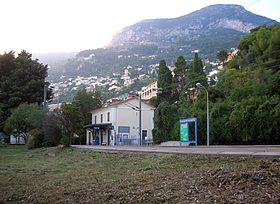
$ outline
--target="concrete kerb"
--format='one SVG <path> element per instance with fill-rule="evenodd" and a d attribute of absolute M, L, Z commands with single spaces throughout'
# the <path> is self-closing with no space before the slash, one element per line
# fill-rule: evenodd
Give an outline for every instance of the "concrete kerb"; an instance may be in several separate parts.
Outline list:
<path fill-rule="evenodd" d="M 171 147 L 149 146 L 111 146 L 102 146 L 80 145 L 73 145 L 73 147 L 95 151 L 106 152 L 126 152 L 124 151 L 133 152 L 157 153 L 174 154 L 181 154 L 214 155 L 242 155 L 263 156 L 280 156 L 280 146 L 245 146 L 222 146 L 204 147 L 198 146 L 200 147 Z"/>

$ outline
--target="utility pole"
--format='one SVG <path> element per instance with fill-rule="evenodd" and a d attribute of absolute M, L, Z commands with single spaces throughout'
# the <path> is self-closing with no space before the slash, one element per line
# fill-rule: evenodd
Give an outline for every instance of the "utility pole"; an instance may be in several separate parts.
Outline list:
<path fill-rule="evenodd" d="M 139 133 L 140 145 L 142 145 L 142 136 L 141 131 L 142 133 L 141 124 L 141 116 L 142 118 L 141 114 L 141 110 L 142 112 L 141 107 L 141 93 L 139 93 Z"/>

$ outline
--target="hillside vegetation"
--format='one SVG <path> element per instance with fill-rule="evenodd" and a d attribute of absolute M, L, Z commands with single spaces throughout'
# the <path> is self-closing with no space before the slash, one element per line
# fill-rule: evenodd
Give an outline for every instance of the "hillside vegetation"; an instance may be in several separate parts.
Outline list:
<path fill-rule="evenodd" d="M 172 83 L 169 79 L 169 84 L 173 83 L 172 87 L 179 87 L 179 91 L 177 95 L 172 95 L 170 85 L 166 84 L 160 85 L 163 81 L 167 81 L 166 76 L 164 79 L 158 78 L 159 88 L 166 91 L 158 96 L 158 106 L 155 116 L 155 141 L 160 142 L 175 139 L 179 140 L 179 126 L 177 122 L 180 118 L 186 118 L 197 117 L 199 122 L 199 144 L 205 144 L 206 140 L 206 105 L 205 90 L 196 88 L 195 84 L 198 82 L 205 86 L 208 90 L 210 103 L 210 139 L 212 144 L 280 144 L 280 94 L 279 90 L 280 84 L 280 25 L 274 25 L 268 27 L 262 26 L 251 31 L 251 33 L 243 37 L 238 44 L 239 54 L 226 64 L 225 70 L 220 72 L 218 76 L 218 82 L 206 83 L 206 78 L 204 73 L 193 68 L 202 66 L 194 59 L 192 64 L 185 64 L 181 56 L 177 59 L 176 74 L 173 78 Z M 163 76 L 169 75 L 166 71 Z M 169 93 L 163 97 L 159 96 Z M 177 79 L 185 79 L 180 81 Z"/>

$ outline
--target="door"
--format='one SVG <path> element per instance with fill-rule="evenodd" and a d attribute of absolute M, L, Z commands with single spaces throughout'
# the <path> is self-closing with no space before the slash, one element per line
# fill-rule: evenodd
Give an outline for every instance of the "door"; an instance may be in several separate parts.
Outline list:
<path fill-rule="evenodd" d="M 148 137 L 147 130 L 142 130 L 142 137 L 141 138 L 142 144 L 146 144 L 147 142 L 147 138 L 148 140 L 147 135 Z"/>
<path fill-rule="evenodd" d="M 122 134 L 123 139 L 123 143 L 124 145 L 128 145 L 129 144 L 128 135 L 129 134 Z"/>

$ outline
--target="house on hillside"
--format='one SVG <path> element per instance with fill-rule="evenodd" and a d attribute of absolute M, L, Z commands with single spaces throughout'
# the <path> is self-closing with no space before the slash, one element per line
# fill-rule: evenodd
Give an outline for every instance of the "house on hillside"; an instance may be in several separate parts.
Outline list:
<path fill-rule="evenodd" d="M 155 107 L 141 100 L 141 112 L 139 107 L 140 105 L 140 99 L 137 97 L 133 97 L 122 101 L 118 101 L 100 109 L 94 110 L 91 112 L 92 116 L 92 124 L 86 126 L 86 144 L 91 145 L 136 145 L 143 144 L 150 143 L 153 139 L 152 134 L 154 113 Z M 139 136 L 139 126 L 141 120 L 141 139 Z"/>
<path fill-rule="evenodd" d="M 143 86 L 140 92 L 139 90 L 139 95 L 140 93 L 143 100 L 148 100 L 152 98 L 153 97 L 157 96 L 157 81 L 154 81 L 148 85 L 144 87 Z"/>

